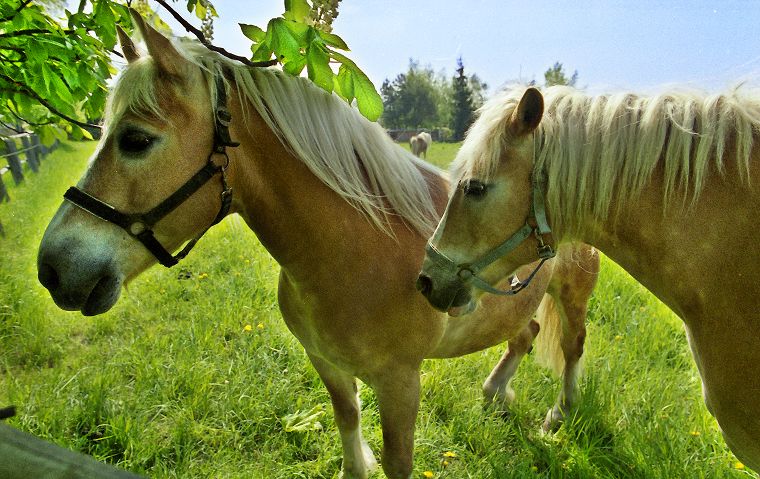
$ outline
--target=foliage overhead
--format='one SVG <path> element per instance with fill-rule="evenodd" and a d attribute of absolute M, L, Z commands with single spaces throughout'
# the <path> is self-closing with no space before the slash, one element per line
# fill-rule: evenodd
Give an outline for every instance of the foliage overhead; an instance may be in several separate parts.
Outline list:
<path fill-rule="evenodd" d="M 64 9 L 62 15 L 53 12 L 62 9 L 59 1 L 10 0 L 0 3 L 0 126 L 11 130 L 36 129 L 45 143 L 70 135 L 76 139 L 91 136 L 87 129 L 95 128 L 104 108 L 108 82 L 116 72 L 111 59 L 116 55 L 116 23 L 129 32 L 133 27 L 126 3 L 109 0 L 80 0 L 75 11 Z M 336 93 L 349 102 L 356 101 L 359 110 L 372 121 L 382 113 L 382 102 L 372 83 L 356 64 L 342 53 L 348 51 L 347 43 L 330 31 L 332 20 L 337 16 L 338 0 L 285 0 L 285 14 L 268 22 L 266 30 L 250 25 L 241 25 L 244 34 L 253 41 L 252 60 L 271 60 L 281 63 L 283 70 L 292 75 L 299 75 L 305 67 L 310 80 L 325 90 Z M 211 47 L 209 38 L 213 32 L 212 18 L 218 14 L 209 0 L 186 0 L 187 9 L 203 22 L 202 30 L 192 31 Z M 135 0 L 129 4 L 164 32 L 168 28 L 152 10 L 146 0 Z M 156 0 L 177 18 L 182 18 L 166 1 Z M 180 20 L 189 30 L 193 28 L 188 22 Z"/>
<path fill-rule="evenodd" d="M 61 22 L 52 17 L 43 5 L 27 0 L 0 3 L 0 120 L 7 126 L 26 124 L 38 130 L 45 143 L 67 131 L 75 138 L 89 137 L 89 133 L 82 128 L 100 117 L 107 92 L 106 82 L 114 73 L 109 54 L 116 42 L 116 23 L 131 25 L 130 16 L 125 6 L 109 0 L 82 1 L 77 11 L 65 11 L 66 19 Z"/>

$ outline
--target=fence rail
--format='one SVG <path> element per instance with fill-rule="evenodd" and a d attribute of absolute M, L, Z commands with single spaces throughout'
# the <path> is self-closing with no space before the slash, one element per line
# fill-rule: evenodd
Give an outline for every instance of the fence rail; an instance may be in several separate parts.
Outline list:
<path fill-rule="evenodd" d="M 50 147 L 46 147 L 40 143 L 38 135 L 31 133 L 24 133 L 16 135 L 1 137 L 3 150 L 0 150 L 0 165 L 6 164 L 0 167 L 0 203 L 7 202 L 11 200 L 3 178 L 9 171 L 12 179 L 17 186 L 25 180 L 24 165 L 34 173 L 38 172 L 40 163 L 44 157 L 58 146 L 58 140 Z M 4 229 L 0 221 L 0 236 L 4 236 Z"/>

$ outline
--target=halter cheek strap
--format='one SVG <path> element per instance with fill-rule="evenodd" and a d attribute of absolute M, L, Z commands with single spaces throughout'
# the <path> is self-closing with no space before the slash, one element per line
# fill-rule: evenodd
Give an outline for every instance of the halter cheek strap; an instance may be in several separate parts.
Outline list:
<path fill-rule="evenodd" d="M 114 207 L 74 186 L 70 187 L 64 194 L 64 198 L 80 208 L 123 229 L 131 236 L 142 243 L 156 258 L 163 266 L 172 267 L 185 257 L 200 239 L 210 228 L 218 223 L 228 214 L 232 199 L 232 190 L 227 183 L 226 170 L 229 164 L 229 158 L 226 152 L 226 146 L 235 147 L 240 144 L 232 141 L 228 130 L 231 116 L 226 106 L 226 94 L 223 80 L 219 75 L 216 80 L 217 94 L 216 122 L 213 148 L 204 166 L 176 191 L 148 212 L 132 214 L 120 212 Z M 155 237 L 153 230 L 155 224 L 175 209 L 216 175 L 221 174 L 222 191 L 220 195 L 220 209 L 211 224 L 184 246 L 180 252 L 173 256 Z M 215 164 L 212 158 L 216 154 L 223 155 L 225 162 L 221 165 Z"/>
<path fill-rule="evenodd" d="M 436 248 L 432 243 L 437 241 L 442 233 L 442 227 L 425 247 L 427 255 L 437 268 L 443 270 L 448 277 L 455 276 L 463 283 L 471 285 L 492 294 L 507 296 L 516 294 L 528 286 L 534 277 L 547 260 L 552 258 L 557 254 L 550 244 L 544 242 L 544 236 L 551 233 L 546 216 L 545 200 L 543 192 L 544 182 L 540 175 L 534 174 L 532 180 L 531 211 L 523 226 L 503 242 L 473 262 L 457 264 Z M 535 237 L 537 242 L 537 256 L 541 260 L 524 282 L 514 282 L 509 290 L 502 290 L 495 288 L 478 276 L 481 271 L 502 257 L 513 251 L 532 235 Z"/>

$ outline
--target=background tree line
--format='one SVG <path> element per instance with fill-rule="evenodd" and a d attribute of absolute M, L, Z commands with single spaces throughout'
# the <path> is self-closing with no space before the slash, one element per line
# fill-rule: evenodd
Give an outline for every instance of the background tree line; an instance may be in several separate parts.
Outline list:
<path fill-rule="evenodd" d="M 398 75 L 394 80 L 385 79 L 380 89 L 384 110 L 380 120 L 384 127 L 394 130 L 438 130 L 442 132 L 444 140 L 461 142 L 474 118 L 475 112 L 484 102 L 487 96 L 488 85 L 474 73 L 467 76 L 462 58 L 457 59 L 456 74 L 449 79 L 444 72 L 436 72 L 430 67 L 421 67 L 418 61 L 411 59 L 407 71 Z M 569 78 L 564 70 L 562 63 L 557 62 L 544 72 L 544 86 L 565 85 L 575 86 L 578 78 L 577 70 Z"/>

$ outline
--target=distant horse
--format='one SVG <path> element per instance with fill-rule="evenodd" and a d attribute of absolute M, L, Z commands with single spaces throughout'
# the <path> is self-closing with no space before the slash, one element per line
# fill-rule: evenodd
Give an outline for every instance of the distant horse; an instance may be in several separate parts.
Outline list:
<path fill-rule="evenodd" d="M 424 154 L 425 158 L 427 150 L 432 143 L 432 138 L 430 134 L 426 132 L 422 132 L 416 135 L 415 135 L 410 138 L 410 144 L 411 150 L 414 155 L 418 157 L 423 157 Z"/>
<path fill-rule="evenodd" d="M 671 92 L 652 97 L 623 94 L 593 97 L 566 87 L 547 88 L 542 95 L 537 89 L 521 87 L 498 95 L 485 105 L 453 164 L 453 178 L 461 187 L 455 190 L 436 234 L 430 244 L 422 275 L 428 285 L 424 292 L 435 305 L 470 302 L 471 281 L 463 281 L 459 266 L 482 256 L 514 232 L 532 228 L 534 232 L 479 272 L 479 279 L 490 284 L 536 258 L 536 240 L 551 246 L 574 240 L 592 243 L 622 266 L 682 318 L 702 380 L 705 403 L 719 423 L 727 443 L 741 461 L 760 472 L 760 256 L 757 245 L 757 213 L 760 209 L 760 189 L 750 183 L 750 171 L 760 165 L 760 94 L 734 90 L 722 95 Z M 539 231 L 529 218 L 546 196 L 547 231 Z M 443 256 L 452 261 L 442 266 Z"/>
<path fill-rule="evenodd" d="M 121 286 L 158 261 L 170 267 L 187 252 L 187 247 L 174 258 L 170 253 L 190 238 L 194 240 L 229 211 L 240 214 L 281 267 L 278 298 L 284 321 L 303 346 L 330 394 L 343 448 L 343 477 L 364 478 L 377 462 L 362 437 L 356 377 L 374 389 L 383 431 L 382 466 L 389 478 L 411 477 L 414 426 L 420 399 L 420 367 L 423 359 L 459 356 L 509 340 L 509 348 L 482 387 L 487 400 L 502 408 L 514 397 L 508 382 L 539 329 L 532 315 L 544 300 L 538 319 L 546 333 L 558 335 L 564 352 L 563 389 L 547 420 L 554 422 L 572 403 L 585 330 L 584 317 L 599 265 L 595 250 L 583 245 L 569 247 L 516 299 L 487 298 L 475 316 L 463 321 L 435 311 L 415 289 L 415 279 L 422 264 L 423 247 L 445 204 L 448 191 L 446 175 L 397 146 L 377 124 L 369 122 L 336 96 L 324 92 L 305 79 L 291 77 L 271 69 L 250 69 L 225 59 L 196 43 L 174 44 L 136 17 L 150 56 L 140 56 L 124 32 L 119 33 L 127 64 L 109 98 L 103 137 L 85 176 L 65 194 L 66 200 L 47 228 L 38 253 L 38 277 L 60 307 L 90 315 L 106 312 L 119 299 Z"/>

